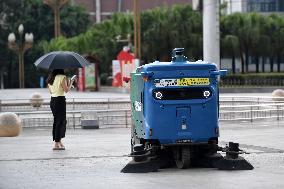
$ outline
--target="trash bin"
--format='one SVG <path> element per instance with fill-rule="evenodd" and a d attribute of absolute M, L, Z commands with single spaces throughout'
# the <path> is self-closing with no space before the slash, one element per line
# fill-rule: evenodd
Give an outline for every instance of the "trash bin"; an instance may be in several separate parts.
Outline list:
<path fill-rule="evenodd" d="M 81 125 L 82 129 L 99 129 L 99 122 L 98 117 L 96 112 L 86 112 L 81 114 Z"/>
<path fill-rule="evenodd" d="M 81 120 L 81 123 L 82 129 L 99 129 L 99 127 L 98 120 Z"/>

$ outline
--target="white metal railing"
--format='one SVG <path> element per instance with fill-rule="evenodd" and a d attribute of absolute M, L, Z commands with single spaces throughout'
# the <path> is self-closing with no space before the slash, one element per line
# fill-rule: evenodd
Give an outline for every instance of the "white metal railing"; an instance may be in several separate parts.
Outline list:
<path fill-rule="evenodd" d="M 220 110 L 219 119 L 221 121 L 231 121 L 244 120 L 248 120 L 252 122 L 259 119 L 267 119 L 276 118 L 276 120 L 279 120 L 284 117 L 284 103 L 269 103 L 271 104 L 266 104 L 246 105 L 225 106 L 220 106 Z"/>
<path fill-rule="evenodd" d="M 274 103 L 272 104 L 280 103 L 284 103 L 284 97 L 279 97 L 265 96 L 261 97 L 257 96 L 221 96 L 220 99 L 220 105 L 232 105 L 230 106 L 239 105 L 248 105 L 265 104 L 269 104 Z"/>
<path fill-rule="evenodd" d="M 130 101 L 129 99 L 85 98 L 87 99 L 67 99 L 67 112 L 68 126 L 73 127 L 80 126 L 82 119 L 92 119 L 93 114 L 97 114 L 101 125 L 108 126 L 112 126 L 116 125 L 123 126 L 131 125 L 131 118 Z M 220 96 L 220 102 L 219 121 L 236 121 L 240 120 L 251 121 L 251 122 L 262 119 L 272 119 L 279 120 L 284 117 L 284 97 L 276 97 L 278 98 L 268 97 L 242 96 Z M 51 126 L 53 119 L 49 106 L 49 99 L 44 99 L 42 107 L 38 108 L 32 107 L 28 99 L 19 99 L 15 100 L 11 99 L 0 102 L 0 112 L 12 111 L 18 114 L 23 121 L 23 125 L 27 127 L 35 125 L 40 126 Z M 85 118 L 87 114 L 89 118 Z"/>
<path fill-rule="evenodd" d="M 75 128 L 81 126 L 81 120 L 97 120 L 101 128 L 110 127 L 129 127 L 131 124 L 131 113 L 130 109 L 109 109 L 107 110 L 81 110 L 67 111 L 66 115 L 67 123 L 67 127 L 71 127 Z M 22 126 L 25 127 L 49 127 L 53 125 L 53 117 L 51 111 L 37 111 L 33 112 L 14 112 L 19 116 L 22 121 Z"/>
<path fill-rule="evenodd" d="M 130 100 L 126 98 L 79 98 L 81 99 L 75 98 L 69 98 L 66 100 L 67 106 L 67 110 L 91 110 L 98 109 L 102 110 L 107 109 L 119 109 L 130 108 Z M 238 105 L 252 105 L 275 104 L 284 104 L 284 97 L 265 97 L 243 96 L 220 96 L 220 104 L 221 108 L 229 107 L 230 108 L 234 108 Z M 50 99 L 44 99 L 40 102 L 40 106 L 34 106 L 30 101 L 30 99 L 6 99 L 4 100 L 0 100 L 0 112 L 15 112 L 42 111 L 46 111 L 50 110 L 49 103 Z"/>

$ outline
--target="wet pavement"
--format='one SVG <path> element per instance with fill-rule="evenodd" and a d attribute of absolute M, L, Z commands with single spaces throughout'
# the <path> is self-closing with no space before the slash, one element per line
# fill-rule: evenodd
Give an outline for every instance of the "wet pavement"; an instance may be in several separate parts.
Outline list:
<path fill-rule="evenodd" d="M 284 121 L 278 122 L 273 120 L 269 121 L 260 121 L 252 123 L 248 122 L 221 123 L 220 137 L 221 145 L 229 141 L 239 142 L 241 147 L 251 153 L 244 156 L 256 169 L 249 171 L 222 171 L 214 169 L 204 168 L 194 168 L 183 170 L 174 168 L 159 170 L 159 172 L 138 174 L 128 174 L 119 172 L 130 159 L 126 156 L 130 151 L 130 128 L 101 129 L 97 130 L 68 129 L 64 141 L 66 147 L 66 151 L 52 151 L 51 131 L 50 128 L 25 128 L 19 137 L 9 138 L 0 138 L 0 189 L 9 189 L 58 188 L 62 189 L 77 188 L 109 188 L 116 189 L 120 188 L 127 189 L 144 189 L 155 188 L 155 189 L 192 188 L 241 189 L 250 188 L 284 188 Z"/>
<path fill-rule="evenodd" d="M 130 151 L 130 128 L 123 128 L 102 129 L 96 130 L 68 129 L 64 141 L 66 147 L 66 151 L 53 151 L 52 148 L 51 128 L 25 128 L 19 137 L 9 138 L 0 138 L 0 189 L 19 189 L 58 188 L 62 189 L 79 188 L 86 189 L 90 188 L 133 189 L 148 189 L 153 188 L 158 189 L 207 188 L 225 189 L 244 188 L 284 188 L 284 121 L 278 122 L 274 120 L 269 121 L 258 121 L 253 123 L 247 122 L 221 122 L 220 133 L 221 133 L 220 144 L 224 145 L 229 141 L 239 142 L 242 148 L 251 153 L 244 156 L 256 168 L 251 171 L 220 171 L 215 169 L 193 168 L 185 170 L 181 170 L 174 168 L 159 170 L 159 172 L 142 174 L 128 174 L 120 173 L 120 170 L 131 160 L 126 156 Z M 10 99 L 29 98 L 32 93 L 37 92 L 41 93 L 44 98 L 50 98 L 46 89 L 9 89 L 7 90 L 0 90 L 0 99 Z M 67 98 L 120 98 L 129 99 L 129 93 L 107 92 L 81 92 L 73 91 L 67 95 Z M 240 93 L 236 94 L 230 93 L 221 94 L 221 96 L 270 96 L 272 93 Z"/>

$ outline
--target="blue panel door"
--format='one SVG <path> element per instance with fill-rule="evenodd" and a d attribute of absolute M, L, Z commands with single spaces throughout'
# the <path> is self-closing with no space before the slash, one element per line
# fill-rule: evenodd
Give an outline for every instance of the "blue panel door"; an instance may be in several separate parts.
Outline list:
<path fill-rule="evenodd" d="M 183 139 L 187 138 L 191 135 L 190 130 L 190 126 L 189 124 L 191 115 L 191 111 L 190 107 L 186 106 L 187 107 L 177 107 L 176 109 L 177 125 L 176 124 L 178 134 L 178 138 L 183 138 Z"/>

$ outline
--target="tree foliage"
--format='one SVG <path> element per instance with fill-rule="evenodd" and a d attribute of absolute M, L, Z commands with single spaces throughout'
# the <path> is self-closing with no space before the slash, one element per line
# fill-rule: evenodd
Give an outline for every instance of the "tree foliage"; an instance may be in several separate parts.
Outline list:
<path fill-rule="evenodd" d="M 185 47 L 187 54 L 191 60 L 200 59 L 202 56 L 202 21 L 200 13 L 192 10 L 190 6 L 173 6 L 172 8 L 164 7 L 146 11 L 141 14 L 141 42 L 142 60 L 144 64 L 156 60 L 169 61 L 171 50 L 175 47 Z M 73 50 L 83 54 L 93 54 L 101 60 L 100 68 L 102 73 L 111 73 L 111 61 L 116 58 L 116 56 L 126 43 L 122 44 L 117 42 L 116 37 L 122 34 L 122 38 L 126 38 L 127 34 L 131 34 L 133 39 L 133 17 L 129 14 L 115 14 L 111 19 L 95 25 L 85 33 L 78 36 L 66 39 L 67 38 L 59 38 L 43 45 L 46 52 L 57 50 Z"/>
<path fill-rule="evenodd" d="M 278 15 L 274 14 L 268 15 L 263 15 L 255 13 L 236 13 L 227 16 L 223 16 L 221 20 L 221 38 L 225 39 L 229 36 L 233 36 L 238 40 L 231 41 L 235 44 L 230 44 L 240 50 L 237 56 L 241 59 L 242 65 L 242 73 L 248 72 L 249 58 L 255 59 L 256 68 L 256 72 L 260 72 L 260 57 L 263 60 L 262 65 L 262 72 L 264 69 L 264 63 L 265 58 L 269 58 L 271 63 L 270 67 L 270 71 L 273 72 L 273 64 L 275 59 L 277 63 L 277 71 L 280 72 L 280 68 L 281 58 L 283 58 L 284 41 L 282 36 L 284 35 L 284 19 L 283 15 Z M 222 48 L 221 50 L 226 57 L 234 58 L 237 55 L 229 48 Z"/>
<path fill-rule="evenodd" d="M 202 57 L 202 19 L 200 13 L 192 10 L 190 6 L 174 6 L 171 8 L 158 8 L 148 11 L 144 12 L 141 16 L 142 44 L 142 55 L 146 62 L 151 61 L 157 60 L 164 61 L 169 61 L 171 56 L 170 55 L 171 50 L 176 47 L 184 47 L 189 58 L 193 60 L 198 59 Z"/>
<path fill-rule="evenodd" d="M 5 87 L 18 87 L 18 58 L 16 53 L 7 48 L 7 38 L 9 33 L 14 32 L 18 41 L 19 38 L 18 33 L 18 28 L 19 24 L 24 24 L 24 32 L 32 32 L 34 35 L 34 45 L 25 55 L 25 65 L 26 87 L 38 87 L 39 76 L 45 74 L 42 72 L 38 72 L 33 64 L 38 57 L 43 54 L 43 49 L 41 48 L 42 40 L 50 41 L 54 36 L 54 16 L 51 8 L 43 4 L 42 0 L 0 0 L 0 31 L 0 72 L 5 72 Z M 63 36 L 72 37 L 86 31 L 90 27 L 91 23 L 88 15 L 84 8 L 67 4 L 61 10 L 60 16 L 61 18 L 61 32 Z"/>
<path fill-rule="evenodd" d="M 236 13 L 229 15 L 222 15 L 220 20 L 221 42 L 221 57 L 232 58 L 232 72 L 236 73 L 236 59 L 240 57 L 242 66 L 242 73 L 248 72 L 249 61 L 253 60 L 256 65 L 256 72 L 264 71 L 264 67 L 266 59 L 270 59 L 271 65 L 271 71 L 273 71 L 273 64 L 276 59 L 278 71 L 280 71 L 280 63 L 283 56 L 284 43 L 283 39 L 284 31 L 284 19 L 282 15 L 270 15 L 266 16 L 255 13 Z M 147 63 L 155 60 L 166 61 L 170 61 L 170 53 L 173 48 L 178 47 L 185 47 L 186 53 L 190 60 L 202 59 L 202 15 L 197 11 L 193 11 L 189 5 L 187 6 L 178 6 L 158 8 L 142 12 L 141 17 L 141 40 L 142 62 Z M 133 36 L 133 23 L 131 15 L 127 14 L 119 14 L 114 16 L 111 20 L 96 25 L 87 32 L 79 36 L 67 39 L 58 39 L 58 41 L 52 41 L 49 45 L 54 50 L 62 48 L 63 46 L 70 50 L 76 50 L 82 53 L 94 53 L 101 61 L 102 71 L 110 74 L 110 67 L 111 61 L 121 49 L 121 45 L 116 43 L 115 38 L 116 35 L 125 35 L 129 33 Z M 60 44 L 66 40 L 65 45 Z M 74 44 L 77 48 L 73 49 Z"/>
<path fill-rule="evenodd" d="M 17 70 L 17 65 L 9 63 L 15 62 L 16 58 L 11 59 L 13 52 L 7 50 L 6 46 L 8 33 L 12 31 L 16 31 L 19 23 L 24 23 L 27 32 L 34 32 L 36 43 L 34 48 L 28 52 L 26 58 L 30 64 L 28 68 L 32 73 L 36 72 L 32 62 L 45 52 L 45 53 L 56 50 L 69 50 L 94 56 L 100 60 L 100 73 L 111 74 L 111 62 L 119 52 L 128 43 L 120 43 L 115 39 L 120 34 L 125 40 L 130 33 L 133 42 L 133 18 L 132 14 L 114 14 L 111 19 L 94 25 L 87 30 L 89 23 L 87 16 L 83 9 L 79 7 L 67 6 L 62 9 L 61 14 L 61 22 L 63 36 L 56 39 L 52 39 L 53 33 L 53 16 L 50 8 L 42 4 L 41 0 L 11 0 L 4 3 L 0 4 L 0 8 L 4 11 L 0 15 L 4 23 L 0 22 L 1 28 L 0 52 L 5 54 L 1 57 L 10 57 L 6 60 L 0 59 L 2 68 L 4 64 L 5 70 Z M 264 71 L 264 65 L 269 59 L 271 72 L 275 71 L 273 63 L 277 63 L 277 71 L 280 72 L 280 66 L 284 56 L 284 20 L 283 15 L 276 14 L 268 15 L 263 15 L 255 13 L 236 13 L 229 15 L 222 15 L 220 20 L 221 58 L 232 58 L 232 71 L 236 73 L 236 59 L 240 59 L 243 74 L 248 72 L 248 67 L 252 59 L 256 67 L 256 72 Z M 176 47 L 184 47 L 189 60 L 195 60 L 202 59 L 202 16 L 200 12 L 192 10 L 190 6 L 182 6 L 179 5 L 171 7 L 162 7 L 142 12 L 141 15 L 141 50 L 142 52 L 141 63 L 148 63 L 156 60 L 165 61 L 169 61 L 171 50 Z M 17 11 L 22 7 L 26 7 L 24 11 Z"/>

